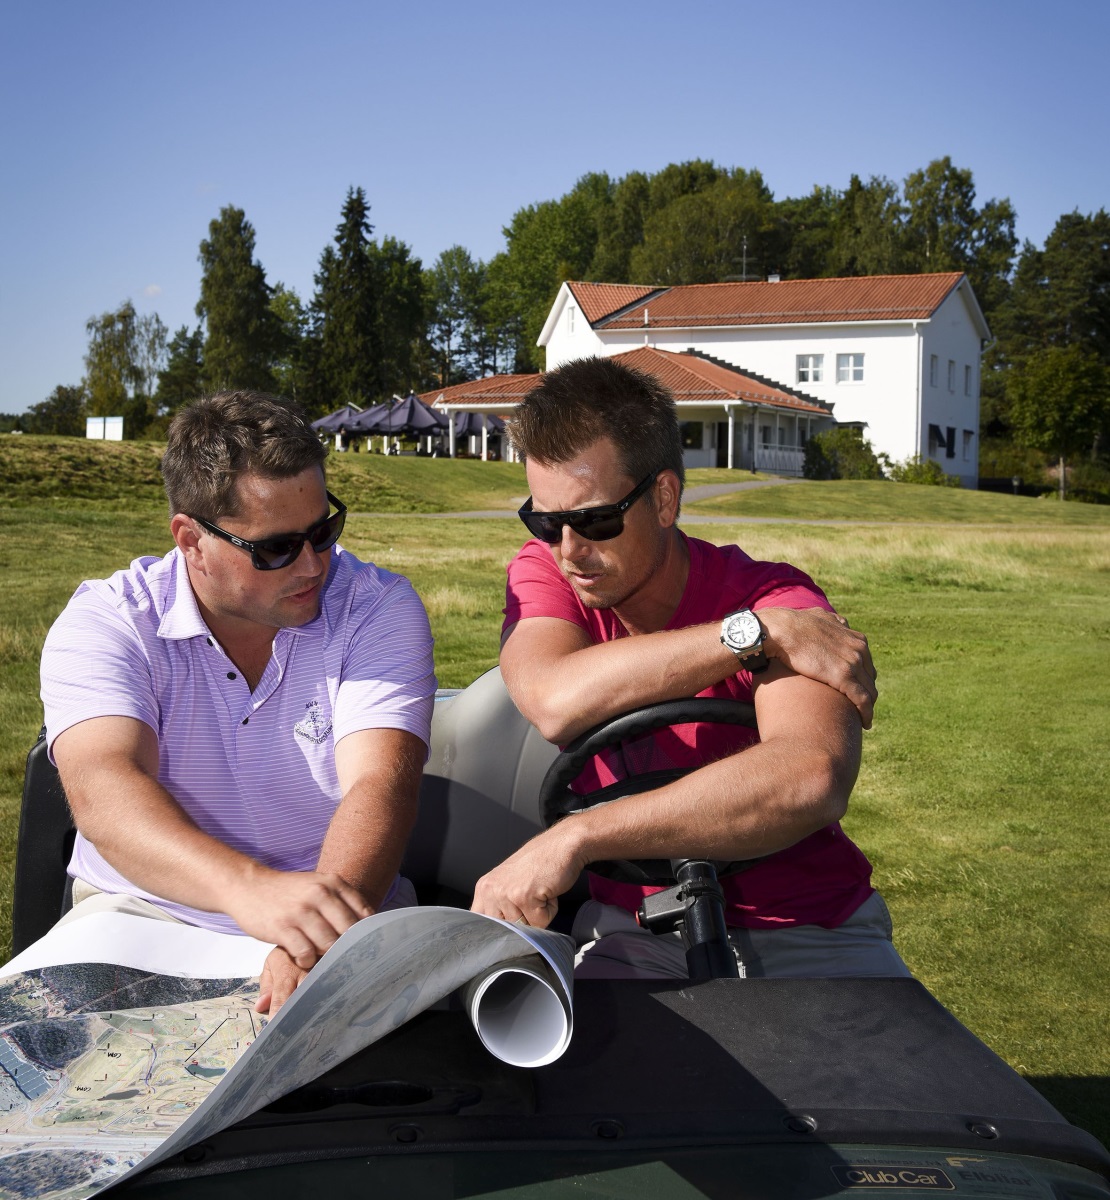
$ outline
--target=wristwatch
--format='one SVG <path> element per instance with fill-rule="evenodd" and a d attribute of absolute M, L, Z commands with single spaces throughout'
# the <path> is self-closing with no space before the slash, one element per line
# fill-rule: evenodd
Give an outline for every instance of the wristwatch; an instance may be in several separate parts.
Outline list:
<path fill-rule="evenodd" d="M 742 668 L 755 674 L 768 669 L 769 661 L 763 649 L 764 630 L 758 616 L 749 609 L 742 609 L 725 616 L 722 621 L 720 635 L 720 642 L 736 654 Z"/>

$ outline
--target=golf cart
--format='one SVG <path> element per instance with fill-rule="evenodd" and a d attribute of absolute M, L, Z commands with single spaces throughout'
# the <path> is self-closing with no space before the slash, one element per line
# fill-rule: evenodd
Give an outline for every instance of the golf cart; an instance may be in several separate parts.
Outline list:
<path fill-rule="evenodd" d="M 120 1186 L 141 1197 L 290 1197 L 306 1195 L 435 1198 L 459 1197 L 760 1198 L 804 1198 L 934 1190 L 968 1197 L 1110 1198 L 1110 1154 L 1090 1135 L 1076 1128 L 943 1008 L 918 982 L 908 979 L 798 980 L 707 978 L 695 982 L 581 981 L 574 989 L 575 1032 L 568 1051 L 554 1064 L 533 1070 L 510 1067 L 487 1054 L 463 1011 L 449 1007 L 426 1012 L 299 1091 Z M 467 905 L 474 881 L 550 820 L 582 754 L 655 725 L 694 719 L 684 701 L 607 723 L 559 754 L 516 712 L 495 669 L 461 692 L 439 694 L 418 822 L 403 867 L 425 903 Z M 14 918 L 16 952 L 44 933 L 66 905 L 64 868 L 73 831 L 57 779 L 41 741 L 29 755 L 18 848 Z"/>

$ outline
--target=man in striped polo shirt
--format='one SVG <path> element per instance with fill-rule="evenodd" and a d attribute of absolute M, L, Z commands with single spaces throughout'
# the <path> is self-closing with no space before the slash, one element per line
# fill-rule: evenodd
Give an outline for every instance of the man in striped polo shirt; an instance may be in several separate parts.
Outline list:
<path fill-rule="evenodd" d="M 324 449 L 298 407 L 261 393 L 236 391 L 197 400 L 173 420 L 162 465 L 175 547 L 164 558 L 142 557 L 108 579 L 83 582 L 51 629 L 42 655 L 42 691 L 48 742 L 79 829 L 72 859 L 74 907 L 64 920 L 107 909 L 188 923 L 276 943 L 262 977 L 259 1010 L 274 1013 L 324 952 L 352 923 L 375 912 L 416 902 L 410 885 L 397 871 L 414 818 L 435 690 L 430 629 L 423 606 L 406 579 L 359 560 L 337 544 L 346 509 L 324 486 Z"/>

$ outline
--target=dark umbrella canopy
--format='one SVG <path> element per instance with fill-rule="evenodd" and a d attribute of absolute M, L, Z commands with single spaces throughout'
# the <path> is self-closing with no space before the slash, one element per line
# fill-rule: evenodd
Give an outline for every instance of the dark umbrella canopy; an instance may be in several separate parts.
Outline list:
<path fill-rule="evenodd" d="M 348 431 L 354 433 L 366 433 L 374 431 L 374 427 L 377 419 L 388 411 L 390 406 L 387 402 L 373 406 L 358 414 L 351 420 L 347 422 Z"/>
<path fill-rule="evenodd" d="M 415 435 L 448 428 L 446 421 L 416 397 L 411 395 L 404 400 L 381 412 L 373 421 L 359 424 L 362 432 L 390 435 L 397 434 Z"/>
<path fill-rule="evenodd" d="M 341 426 L 345 425 L 349 428 L 356 419 L 364 414 L 358 409 L 349 404 L 311 423 L 313 430 L 328 432 L 337 432 Z"/>
<path fill-rule="evenodd" d="M 504 421 L 499 417 L 493 414 L 485 414 L 470 412 L 455 412 L 453 416 L 456 437 L 481 436 L 484 422 L 488 427 L 491 433 L 499 432 L 504 426 Z"/>

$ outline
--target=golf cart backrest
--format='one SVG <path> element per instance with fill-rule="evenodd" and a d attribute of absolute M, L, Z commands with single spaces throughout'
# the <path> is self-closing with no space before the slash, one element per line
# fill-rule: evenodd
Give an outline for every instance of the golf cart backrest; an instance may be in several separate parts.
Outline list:
<path fill-rule="evenodd" d="M 433 719 L 430 757 L 424 771 L 417 824 L 407 846 L 402 870 L 414 883 L 422 903 L 468 905 L 475 881 L 541 829 L 537 801 L 540 784 L 557 751 L 519 713 L 505 689 L 496 667 L 461 692 L 437 694 Z M 76 832 L 56 770 L 47 757 L 45 737 L 41 735 L 27 758 L 17 849 L 13 906 L 13 956 L 45 934 L 69 905 L 66 869 Z"/>

